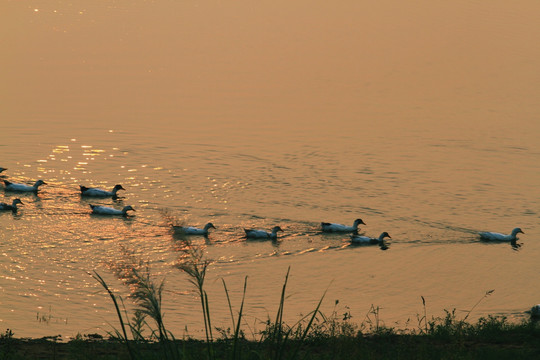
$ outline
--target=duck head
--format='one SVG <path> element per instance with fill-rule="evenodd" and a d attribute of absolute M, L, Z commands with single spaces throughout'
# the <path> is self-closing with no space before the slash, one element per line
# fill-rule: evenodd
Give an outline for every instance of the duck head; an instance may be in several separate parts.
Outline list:
<path fill-rule="evenodd" d="M 204 230 L 208 230 L 208 229 L 212 228 L 216 229 L 214 225 L 210 222 L 211 223 L 207 223 L 204 228 Z"/>
<path fill-rule="evenodd" d="M 22 201 L 19 199 L 17 198 L 13 200 L 12 205 L 13 206 L 15 207 L 18 203 L 19 204 L 24 205 Z"/>
<path fill-rule="evenodd" d="M 519 233 L 525 234 L 524 233 L 521 229 L 522 228 L 516 228 L 514 229 L 513 229 L 511 234 L 513 235 L 511 236 L 515 236 Z"/>
<path fill-rule="evenodd" d="M 356 219 L 354 222 L 354 226 L 357 226 L 361 224 L 366 225 L 368 225 L 364 223 L 362 219 Z"/>
<path fill-rule="evenodd" d="M 47 185 L 47 183 L 40 179 L 39 181 L 38 179 L 34 185 L 35 188 L 36 186 L 36 188 L 42 185 Z"/>
<path fill-rule="evenodd" d="M 132 206 L 128 205 L 124 207 L 122 211 L 125 214 L 127 214 L 127 211 L 136 211 Z"/>

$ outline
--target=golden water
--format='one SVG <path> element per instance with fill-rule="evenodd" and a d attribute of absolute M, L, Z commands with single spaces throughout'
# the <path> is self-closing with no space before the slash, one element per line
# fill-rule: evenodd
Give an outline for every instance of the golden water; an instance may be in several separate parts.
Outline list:
<path fill-rule="evenodd" d="M 248 276 L 246 318 L 251 329 L 276 312 L 285 272 L 292 267 L 285 315 L 291 322 L 312 309 L 327 289 L 323 310 L 330 311 L 338 298 L 340 312 L 350 311 L 354 321 L 361 322 L 372 304 L 381 307 L 380 316 L 388 326 L 414 327 L 425 297 L 429 315 L 442 315 L 444 309 L 468 310 L 489 290 L 496 290 L 474 310 L 473 315 L 499 314 L 517 318 L 540 299 L 538 288 L 540 181 L 540 105 L 540 31 L 538 2 L 453 2 L 345 1 L 334 3 L 319 1 L 101 1 L 5 1 L 0 6 L 2 28 L 0 143 L 0 166 L 9 168 L 3 178 L 19 182 L 47 181 L 38 196 L 0 193 L 0 201 L 10 202 L 19 195 L 25 204 L 17 214 L 0 213 L 0 328 L 12 328 L 17 336 L 106 332 L 116 320 L 111 300 L 87 272 L 97 270 L 124 297 L 129 291 L 111 274 L 108 265 L 118 260 L 124 246 L 150 261 L 154 274 L 166 278 L 164 305 L 166 326 L 181 337 L 186 326 L 191 335 L 200 337 L 203 326 L 199 304 L 185 275 L 176 269 L 172 237 L 162 218 L 164 208 L 187 224 L 201 226 L 211 220 L 217 227 L 208 240 L 195 240 L 213 261 L 207 282 L 214 325 L 226 328 L 230 323 L 221 278 L 226 279 L 234 304 L 239 304 L 244 276 Z M 351 224 L 358 216 L 368 224 L 362 229 L 373 237 L 386 230 L 393 236 L 388 248 L 349 246 L 347 235 L 321 235 L 318 228 L 321 220 Z M 508 232 L 518 225 L 524 230 L 519 247 L 478 242 L 477 230 Z M 119 201 L 80 199 L 78 185 L 111 187 L 118 183 L 127 188 Z M 130 220 L 89 216 L 89 203 L 135 206 L 137 212 Z M 270 228 L 277 224 L 286 230 L 278 243 L 244 241 L 242 227 Z"/>

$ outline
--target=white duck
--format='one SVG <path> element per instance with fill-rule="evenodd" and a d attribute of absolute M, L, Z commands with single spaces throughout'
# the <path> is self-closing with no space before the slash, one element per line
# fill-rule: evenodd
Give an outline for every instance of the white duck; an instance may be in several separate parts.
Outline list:
<path fill-rule="evenodd" d="M 13 212 L 17 212 L 18 208 L 17 209 L 17 204 L 23 204 L 21 200 L 17 198 L 18 199 L 14 199 L 11 205 L 1 202 L 0 205 L 0 210 L 10 210 Z"/>
<path fill-rule="evenodd" d="M 380 238 L 373 238 L 366 236 L 355 235 L 351 235 L 351 242 L 355 244 L 383 244 L 386 237 L 391 238 L 391 237 L 387 232 L 383 232 L 379 237 Z"/>
<path fill-rule="evenodd" d="M 131 205 L 126 206 L 121 210 L 120 210 L 113 208 L 104 206 L 92 205 L 90 204 L 91 209 L 93 214 L 108 215 L 113 215 L 128 216 L 127 211 L 135 211 L 135 209 L 130 206 Z"/>
<path fill-rule="evenodd" d="M 32 186 L 24 184 L 13 183 L 6 180 L 3 180 L 5 185 L 5 190 L 9 191 L 22 192 L 33 192 L 37 193 L 39 186 L 48 184 L 41 180 L 37 180 L 36 183 Z"/>
<path fill-rule="evenodd" d="M 323 222 L 321 223 L 322 231 L 325 232 L 357 232 L 358 230 L 358 226 L 361 224 L 366 225 L 363 221 L 362 219 L 356 219 L 353 224 L 353 226 L 348 226 L 340 224 Z"/>
<path fill-rule="evenodd" d="M 257 239 L 277 239 L 277 232 L 280 231 L 284 232 L 283 231 L 278 225 L 273 228 L 271 233 L 267 232 L 264 230 L 244 229 L 246 237 L 248 238 Z"/>
<path fill-rule="evenodd" d="M 201 230 L 201 228 L 191 227 L 177 226 L 173 226 L 175 233 L 189 235 L 202 235 L 207 236 L 210 228 L 214 228 L 215 230 L 215 226 L 211 223 L 207 223 Z"/>
<path fill-rule="evenodd" d="M 97 197 L 110 197 L 108 196 L 116 197 L 117 195 L 117 191 L 120 190 L 126 190 L 120 185 L 118 184 L 114 186 L 114 187 L 111 191 L 103 190 L 105 189 L 94 188 L 90 188 L 80 185 L 80 189 L 81 193 L 82 196 Z"/>
<path fill-rule="evenodd" d="M 0 167 L 0 173 L 1 173 L 6 170 L 9 170 L 6 168 Z"/>
<path fill-rule="evenodd" d="M 493 241 L 506 241 L 515 242 L 517 239 L 516 235 L 519 233 L 525 234 L 524 233 L 520 228 L 514 228 L 511 233 L 510 235 L 500 234 L 502 233 L 488 232 L 479 232 L 480 237 L 482 240 Z"/>

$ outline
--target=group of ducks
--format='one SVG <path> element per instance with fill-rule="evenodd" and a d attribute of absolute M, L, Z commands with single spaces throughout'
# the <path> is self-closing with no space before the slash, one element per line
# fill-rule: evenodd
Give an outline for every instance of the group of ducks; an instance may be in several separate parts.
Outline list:
<path fill-rule="evenodd" d="M 384 246 L 384 238 L 392 238 L 386 231 L 381 233 L 378 238 L 374 238 L 358 234 L 359 225 L 366 225 L 362 219 L 356 219 L 351 226 L 335 223 L 321 222 L 321 228 L 322 232 L 329 233 L 351 233 L 350 237 L 351 243 L 360 244 L 370 244 Z M 116 198 L 118 190 L 126 190 L 120 185 L 115 185 L 110 191 L 98 188 L 91 188 L 80 185 L 81 196 L 88 197 L 111 197 Z M 517 234 L 524 233 L 520 228 L 515 228 L 509 235 L 493 232 L 480 232 L 479 235 L 482 240 L 491 241 L 502 241 L 515 243 L 517 239 Z M 5 191 L 16 192 L 30 192 L 37 193 L 41 185 L 48 184 L 42 180 L 37 180 L 32 186 L 3 180 Z M 133 207 L 129 205 L 120 210 L 110 207 L 89 204 L 93 214 L 117 216 L 127 216 L 129 211 L 136 211 Z M 277 232 L 283 232 L 280 226 L 274 226 L 271 231 L 251 229 L 244 229 L 246 238 L 277 240 Z M 202 228 L 173 225 L 173 229 L 176 234 L 191 235 L 200 235 L 207 236 L 210 229 L 217 229 L 212 223 L 208 223 Z M 18 204 L 23 204 L 21 200 L 17 198 L 10 204 L 0 202 L 0 210 L 8 210 L 16 213 Z M 0 173 L 8 169 L 0 167 Z"/>
<path fill-rule="evenodd" d="M 384 239 L 392 237 L 386 232 L 382 232 L 378 238 L 373 238 L 366 236 L 358 235 L 359 225 L 366 225 L 362 219 L 356 219 L 351 226 L 335 223 L 321 222 L 321 230 L 326 233 L 351 233 L 350 238 L 352 243 L 357 244 L 378 245 L 385 249 Z M 524 233 L 520 228 L 515 228 L 509 235 L 493 232 L 480 232 L 479 235 L 482 240 L 489 241 L 512 242 L 514 245 L 517 239 L 517 234 Z M 118 190 L 126 190 L 120 185 L 115 185 L 111 191 L 97 188 L 90 188 L 80 185 L 81 196 L 90 197 L 117 197 Z M 210 221 L 203 228 L 199 228 L 190 226 L 173 226 L 174 234 L 191 235 L 199 235 L 208 236 L 210 229 L 217 229 Z M 37 193 L 40 186 L 47 184 L 42 180 L 36 181 L 33 186 L 23 184 L 13 183 L 3 179 L 5 191 L 16 192 L 30 192 Z M 121 210 L 110 207 L 89 204 L 93 214 L 108 215 L 127 216 L 127 211 L 136 211 L 133 207 L 128 205 Z M 284 232 L 280 226 L 274 226 L 270 233 L 264 230 L 244 229 L 246 238 L 257 239 L 265 239 L 276 240 L 278 231 Z M 11 205 L 6 203 L 0 202 L 0 210 L 7 210 L 17 212 L 17 204 L 23 204 L 21 200 L 17 198 L 13 200 Z M 529 312 L 532 318 L 536 319 L 540 318 L 540 304 L 532 307 Z M 0 173 L 8 169 L 0 167 Z"/>
<path fill-rule="evenodd" d="M 3 180 L 5 191 L 11 192 L 28 193 L 30 192 L 37 193 L 41 185 L 47 185 L 47 183 L 42 180 L 37 180 L 32 186 Z M 80 186 L 81 196 L 97 197 L 117 197 L 117 190 L 126 190 L 120 185 L 116 185 L 111 191 L 95 188 L 89 188 L 84 186 Z M 106 215 L 118 215 L 127 216 L 127 211 L 131 210 L 136 211 L 131 206 L 127 206 L 120 210 L 110 207 L 89 204 L 92 210 L 92 213 Z M 9 204 L 1 202 L 0 205 L 0 210 L 9 210 L 15 213 L 18 209 L 16 205 L 23 204 L 20 199 L 16 198 Z M 0 168 L 0 173 L 7 169 L 5 168 Z"/>

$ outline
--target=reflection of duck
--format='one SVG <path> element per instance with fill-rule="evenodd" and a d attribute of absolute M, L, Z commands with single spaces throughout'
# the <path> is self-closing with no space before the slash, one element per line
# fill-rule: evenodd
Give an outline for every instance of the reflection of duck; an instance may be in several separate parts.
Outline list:
<path fill-rule="evenodd" d="M 173 228 L 175 232 L 176 233 L 188 235 L 202 235 L 207 236 L 210 228 L 214 228 L 215 230 L 215 226 L 211 223 L 207 223 L 204 227 L 203 229 L 202 229 L 194 227 L 174 226 L 173 224 Z"/>
<path fill-rule="evenodd" d="M 384 240 L 385 237 L 391 238 L 391 237 L 387 232 L 383 232 L 379 237 L 380 238 L 373 238 L 366 236 L 355 235 L 351 235 L 351 242 L 355 244 L 383 244 Z"/>
<path fill-rule="evenodd" d="M 108 196 L 116 197 L 117 195 L 117 191 L 120 190 L 126 190 L 120 185 L 115 185 L 113 189 L 110 191 L 105 190 L 97 188 L 90 188 L 80 185 L 80 189 L 81 193 L 82 196 L 99 197 L 110 197 Z"/>
<path fill-rule="evenodd" d="M 517 239 L 516 235 L 519 233 L 524 233 L 520 228 L 517 228 L 513 229 L 510 235 L 505 235 L 500 233 L 490 232 L 481 232 L 479 233 L 480 237 L 482 240 L 491 241 L 506 241 L 515 242 Z"/>
<path fill-rule="evenodd" d="M 280 231 L 284 232 L 283 231 L 279 226 L 275 226 L 272 230 L 272 232 L 271 233 L 267 232 L 264 230 L 244 229 L 247 238 L 260 239 L 265 239 L 263 238 L 272 239 L 277 239 L 277 232 Z"/>
<path fill-rule="evenodd" d="M 5 190 L 9 191 L 22 192 L 35 192 L 35 194 L 38 190 L 39 186 L 46 184 L 43 180 L 37 180 L 35 184 L 32 186 L 24 184 L 13 183 L 6 180 L 3 180 L 3 181 L 5 185 Z"/>
<path fill-rule="evenodd" d="M 325 232 L 356 232 L 358 231 L 358 227 L 360 224 L 367 225 L 361 220 L 363 219 L 356 219 L 353 224 L 353 226 L 348 226 L 340 224 L 323 222 L 321 223 L 322 231 Z"/>
<path fill-rule="evenodd" d="M 126 206 L 121 210 L 116 209 L 109 207 L 94 205 L 90 205 L 93 214 L 108 215 L 115 215 L 128 216 L 127 211 L 131 211 L 129 210 L 136 211 L 130 205 Z"/>
<path fill-rule="evenodd" d="M 23 204 L 21 200 L 17 198 L 18 199 L 14 199 L 11 205 L 1 202 L 0 205 L 0 210 L 10 210 L 13 212 L 17 212 L 17 204 Z"/>
<path fill-rule="evenodd" d="M 0 173 L 1 173 L 6 170 L 8 169 L 6 168 L 0 167 Z"/>

